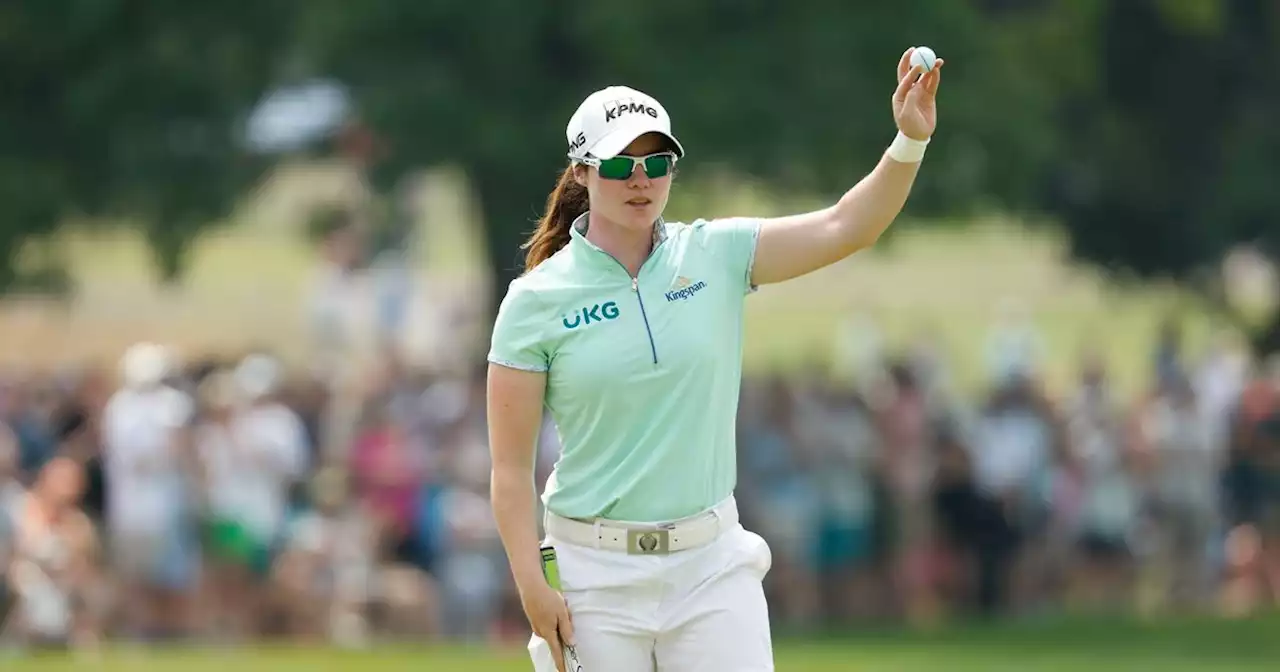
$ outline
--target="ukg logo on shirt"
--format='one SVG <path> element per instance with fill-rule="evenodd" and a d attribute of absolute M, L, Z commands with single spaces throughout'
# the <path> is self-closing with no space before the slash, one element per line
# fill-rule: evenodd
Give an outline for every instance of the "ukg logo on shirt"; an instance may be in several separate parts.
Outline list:
<path fill-rule="evenodd" d="M 609 301 L 602 304 L 596 304 L 592 306 L 583 308 L 571 314 L 562 317 L 562 323 L 566 329 L 573 329 L 596 322 L 616 319 L 621 314 L 616 302 Z"/>
<path fill-rule="evenodd" d="M 695 282 L 683 276 L 678 276 L 671 291 L 669 291 L 664 295 L 668 302 L 682 301 L 687 300 L 707 286 L 704 281 L 699 281 Z"/>

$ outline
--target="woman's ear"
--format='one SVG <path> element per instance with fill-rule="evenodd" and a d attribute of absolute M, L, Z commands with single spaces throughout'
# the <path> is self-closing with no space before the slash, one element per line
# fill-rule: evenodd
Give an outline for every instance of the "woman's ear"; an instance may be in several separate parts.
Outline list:
<path fill-rule="evenodd" d="M 588 168 L 586 165 L 578 163 L 573 166 L 573 175 L 576 182 L 583 187 L 587 187 L 587 174 Z"/>

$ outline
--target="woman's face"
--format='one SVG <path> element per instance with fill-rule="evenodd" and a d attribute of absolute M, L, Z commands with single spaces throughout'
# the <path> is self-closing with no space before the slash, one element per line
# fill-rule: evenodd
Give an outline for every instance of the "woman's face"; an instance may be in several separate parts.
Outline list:
<path fill-rule="evenodd" d="M 664 177 L 649 178 L 642 166 L 635 166 L 629 179 L 602 179 L 597 168 L 579 168 L 578 180 L 587 187 L 591 210 L 598 216 L 627 230 L 644 231 L 649 230 L 665 209 L 671 188 L 672 175 L 669 171 Z M 668 147 L 664 137 L 656 133 L 648 133 L 638 138 L 622 151 L 620 155 L 638 157 L 668 151 Z"/>

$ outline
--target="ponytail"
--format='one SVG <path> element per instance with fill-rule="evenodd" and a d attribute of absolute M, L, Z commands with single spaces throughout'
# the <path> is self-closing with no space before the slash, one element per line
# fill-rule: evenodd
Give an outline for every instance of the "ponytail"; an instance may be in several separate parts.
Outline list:
<path fill-rule="evenodd" d="M 532 235 L 521 247 L 526 250 L 525 269 L 526 274 L 569 243 L 571 236 L 570 230 L 574 221 L 588 210 L 588 196 L 587 189 L 576 181 L 574 174 L 574 166 L 570 165 L 561 176 L 556 186 L 548 197 L 545 212 Z"/>

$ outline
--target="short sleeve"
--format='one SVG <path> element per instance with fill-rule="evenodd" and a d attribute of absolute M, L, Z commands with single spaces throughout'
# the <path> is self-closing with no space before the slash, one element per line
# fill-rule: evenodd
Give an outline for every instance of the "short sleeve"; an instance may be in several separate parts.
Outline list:
<path fill-rule="evenodd" d="M 703 224 L 702 231 L 707 248 L 725 262 L 732 278 L 740 278 L 744 294 L 754 291 L 756 287 L 751 282 L 751 276 L 754 264 L 761 224 L 761 220 L 757 218 L 740 217 L 707 221 Z"/>
<path fill-rule="evenodd" d="M 540 298 L 517 281 L 512 282 L 499 308 L 492 334 L 488 361 L 511 368 L 533 372 L 545 372 L 549 370 L 549 358 L 543 339 L 545 318 Z"/>

